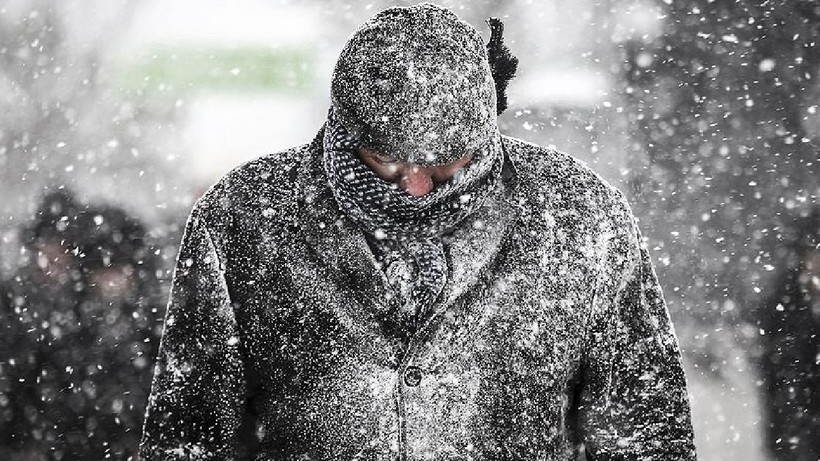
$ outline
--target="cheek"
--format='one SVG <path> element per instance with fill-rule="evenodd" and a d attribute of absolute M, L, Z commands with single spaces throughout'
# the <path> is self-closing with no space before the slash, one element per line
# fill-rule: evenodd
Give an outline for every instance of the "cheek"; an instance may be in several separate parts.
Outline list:
<path fill-rule="evenodd" d="M 438 182 L 443 182 L 448 180 L 453 177 L 456 172 L 461 168 L 457 166 L 447 167 L 437 168 L 433 170 L 431 175 L 434 180 Z"/>
<path fill-rule="evenodd" d="M 373 171 L 382 178 L 388 181 L 394 180 L 398 178 L 400 171 L 399 166 L 394 164 L 382 164 L 375 162 L 371 162 L 369 166 L 370 166 Z"/>

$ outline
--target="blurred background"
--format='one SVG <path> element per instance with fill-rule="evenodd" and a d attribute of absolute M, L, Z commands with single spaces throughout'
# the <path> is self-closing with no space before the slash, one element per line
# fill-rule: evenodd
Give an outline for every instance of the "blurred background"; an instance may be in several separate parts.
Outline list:
<path fill-rule="evenodd" d="M 312 140 L 328 109 L 330 72 L 346 39 L 357 26 L 384 7 L 416 2 L 316 0 L 104 0 L 90 1 L 0 0 L 0 351 L 0 459 L 126 459 L 135 453 L 176 250 L 185 220 L 195 200 L 229 169 L 247 160 Z M 485 19 L 494 15 L 505 21 L 505 40 L 521 63 L 509 90 L 510 107 L 500 118 L 503 133 L 574 154 L 627 194 L 650 248 L 684 353 L 700 460 L 817 460 L 820 455 L 820 274 L 818 179 L 820 9 L 814 1 L 686 0 L 572 0 L 440 1 L 489 37 Z"/>

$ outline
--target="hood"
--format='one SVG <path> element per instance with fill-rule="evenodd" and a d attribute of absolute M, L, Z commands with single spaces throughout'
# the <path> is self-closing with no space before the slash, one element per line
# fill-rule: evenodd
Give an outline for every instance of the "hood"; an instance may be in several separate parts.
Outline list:
<path fill-rule="evenodd" d="M 478 31 L 449 10 L 429 3 L 414 6 L 389 8 L 379 13 L 362 25 L 350 38 L 340 55 L 332 75 L 331 96 L 334 114 L 348 131 L 359 139 L 363 145 L 405 162 L 423 165 L 435 165 L 448 163 L 478 150 L 498 135 L 496 90 L 486 48 Z"/>

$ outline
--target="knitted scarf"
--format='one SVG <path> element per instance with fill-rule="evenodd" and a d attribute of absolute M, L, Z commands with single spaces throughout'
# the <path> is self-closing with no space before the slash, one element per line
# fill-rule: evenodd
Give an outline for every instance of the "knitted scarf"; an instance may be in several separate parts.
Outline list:
<path fill-rule="evenodd" d="M 479 152 L 475 152 L 470 163 L 445 182 L 439 184 L 429 193 L 420 197 L 411 196 L 397 186 L 382 179 L 359 158 L 357 150 L 362 144 L 339 123 L 331 109 L 323 140 L 324 152 L 323 163 L 328 181 L 341 210 L 364 231 L 391 285 L 399 297 L 401 309 L 398 322 L 412 334 L 431 312 L 431 307 L 438 297 L 447 281 L 448 269 L 442 239 L 482 205 L 492 194 L 501 177 L 503 158 L 499 133 L 489 140 Z"/>

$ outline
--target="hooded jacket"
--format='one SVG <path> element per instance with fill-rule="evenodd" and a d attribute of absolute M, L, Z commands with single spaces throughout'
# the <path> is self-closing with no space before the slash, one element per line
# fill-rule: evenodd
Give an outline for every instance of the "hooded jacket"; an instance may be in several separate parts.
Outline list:
<path fill-rule="evenodd" d="M 502 135 L 503 169 L 501 188 L 449 236 L 444 247 L 450 274 L 425 320 L 405 344 L 384 329 L 383 314 L 395 310 L 398 300 L 362 231 L 337 205 L 323 166 L 322 131 L 311 143 L 251 161 L 230 172 L 198 201 L 188 219 L 177 264 L 140 450 L 141 460 L 200 459 L 321 460 L 576 460 L 582 451 L 592 460 L 695 460 L 692 426 L 679 348 L 648 251 L 624 195 L 572 156 Z M 451 13 L 427 4 L 411 9 L 390 9 L 384 19 L 402 17 L 393 10 L 438 14 L 449 22 Z M 419 134 L 380 131 L 399 145 Z M 495 96 L 489 96 L 490 111 L 495 110 Z"/>

